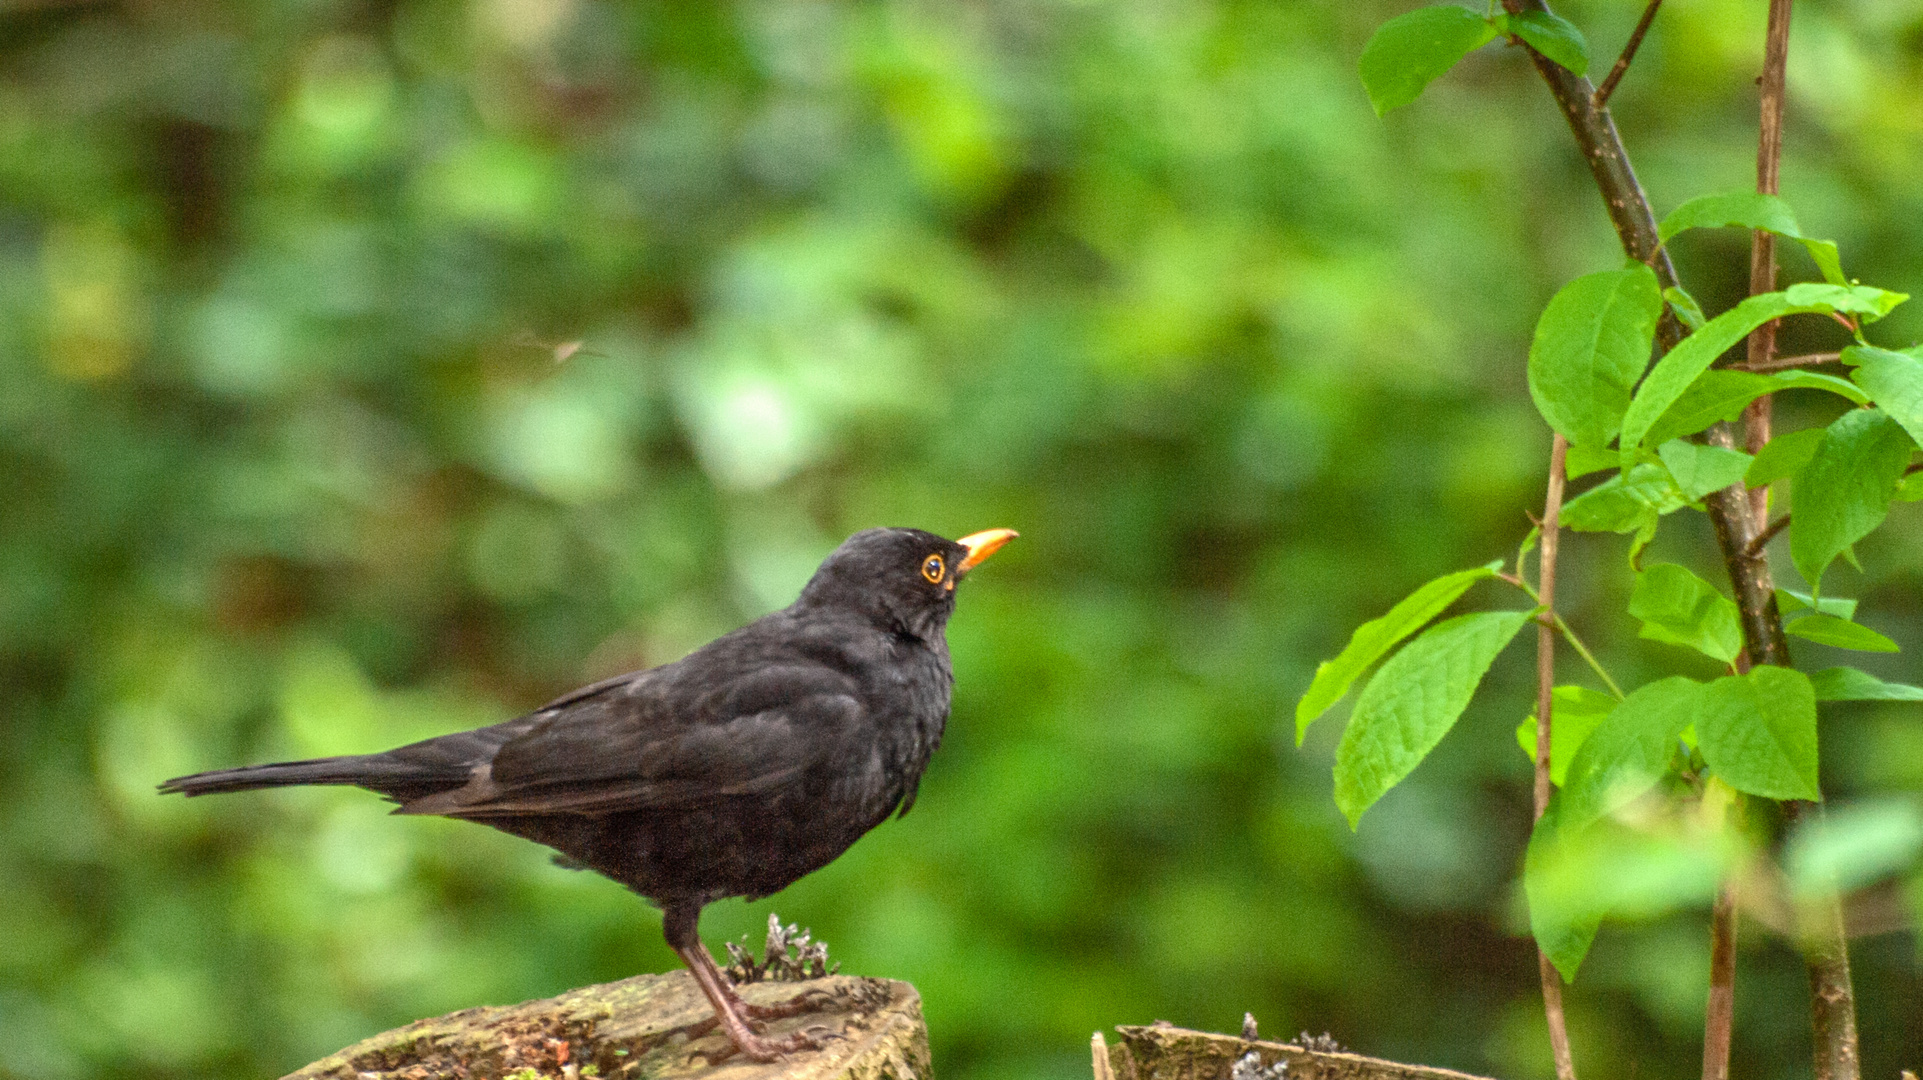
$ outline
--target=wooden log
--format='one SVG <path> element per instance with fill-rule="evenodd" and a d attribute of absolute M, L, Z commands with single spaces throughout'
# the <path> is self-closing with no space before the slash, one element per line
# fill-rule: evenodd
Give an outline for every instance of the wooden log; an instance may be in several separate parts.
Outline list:
<path fill-rule="evenodd" d="M 1347 1052 L 1322 1052 L 1291 1044 L 1196 1031 L 1159 1024 L 1117 1027 L 1121 1039 L 1108 1049 L 1107 1072 L 1116 1080 L 1228 1080 L 1237 1073 L 1236 1063 L 1252 1053 L 1256 1056 L 1238 1072 L 1253 1077 L 1266 1075 L 1289 1080 L 1485 1080 L 1465 1073 L 1442 1068 L 1408 1065 Z M 1274 1070 L 1276 1062 L 1286 1062 L 1286 1070 Z M 1104 1072 L 1098 1063 L 1097 1078 Z"/>
<path fill-rule="evenodd" d="M 579 1077 L 728 1080 L 925 1080 L 931 1075 L 927 1035 L 918 995 L 909 983 L 838 975 L 799 982 L 762 982 L 740 987 L 742 997 L 753 1004 L 775 1005 L 805 994 L 820 1001 L 814 1011 L 768 1024 L 763 1032 L 777 1039 L 804 1028 L 831 1035 L 820 1050 L 799 1052 L 772 1064 L 758 1064 L 729 1053 L 733 1045 L 711 1023 L 713 1012 L 688 973 L 681 971 L 580 988 L 552 998 L 508 1006 L 478 1007 L 418 1022 L 371 1037 L 291 1074 L 286 1080 L 519 1080 Z"/>

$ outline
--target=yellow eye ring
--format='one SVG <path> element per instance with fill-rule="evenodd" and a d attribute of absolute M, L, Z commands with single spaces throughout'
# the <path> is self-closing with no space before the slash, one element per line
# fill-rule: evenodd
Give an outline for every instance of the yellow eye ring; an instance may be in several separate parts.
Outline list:
<path fill-rule="evenodd" d="M 942 581 L 945 571 L 945 563 L 940 555 L 929 555 L 921 565 L 921 574 L 928 582 L 937 584 Z"/>

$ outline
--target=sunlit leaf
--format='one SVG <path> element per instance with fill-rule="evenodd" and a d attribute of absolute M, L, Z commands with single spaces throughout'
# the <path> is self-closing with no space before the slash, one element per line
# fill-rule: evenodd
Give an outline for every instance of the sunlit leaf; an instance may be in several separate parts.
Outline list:
<path fill-rule="evenodd" d="M 1742 675 L 1725 676 L 1710 684 L 1702 695 L 1700 715 L 1696 719 L 1699 746 L 1706 762 L 1724 782 L 1745 793 L 1779 799 L 1821 799 L 1817 776 L 1817 741 L 1815 696 L 1809 678 L 1793 669 L 1764 665 Z"/>
<path fill-rule="evenodd" d="M 1704 703 L 1706 685 L 1679 675 L 1650 683 L 1630 693 L 1589 735 L 1571 762 L 1563 790 L 1563 824 L 1576 830 L 1640 797 L 1667 772 L 1682 730 L 1694 722 Z"/>
<path fill-rule="evenodd" d="M 1607 717 L 1617 703 L 1616 698 L 1580 685 L 1555 686 L 1552 691 L 1552 727 L 1550 777 L 1553 784 L 1560 786 L 1564 783 L 1570 761 L 1591 732 Z M 1538 718 L 1533 709 L 1516 730 L 1518 743 L 1532 763 L 1535 759 Z"/>
<path fill-rule="evenodd" d="M 1616 435 L 1634 384 L 1648 363 L 1661 302 L 1657 278 L 1648 267 L 1639 263 L 1626 269 L 1586 275 L 1566 284 L 1549 302 L 1537 324 L 1528 359 L 1528 386 L 1539 410 L 1551 427 L 1579 446 L 1601 447 Z"/>
<path fill-rule="evenodd" d="M 1824 428 L 1811 428 L 1775 436 L 1758 452 L 1743 479 L 1746 485 L 1754 489 L 1792 475 L 1812 457 L 1828 434 Z"/>
<path fill-rule="evenodd" d="M 1777 589 L 1776 593 L 1780 610 L 1785 613 L 1811 609 L 1847 620 L 1853 619 L 1859 601 L 1852 598 L 1828 596 L 1817 598 L 1808 593 L 1786 589 Z"/>
<path fill-rule="evenodd" d="M 1664 563 L 1650 566 L 1640 573 L 1628 607 L 1629 613 L 1643 622 L 1640 637 L 1693 648 L 1722 663 L 1732 663 L 1742 650 L 1743 643 L 1739 609 L 1737 605 L 1704 580 L 1680 565 Z"/>
<path fill-rule="evenodd" d="M 1695 444 L 1677 438 L 1658 447 L 1658 455 L 1684 496 L 1692 502 L 1710 493 L 1741 481 L 1752 462 L 1750 455 L 1727 448 Z"/>
<path fill-rule="evenodd" d="M 1493 576 L 1502 563 L 1496 561 L 1484 566 L 1443 575 L 1427 583 L 1393 606 L 1389 612 L 1356 628 L 1344 649 L 1334 659 L 1320 663 L 1309 688 L 1298 702 L 1295 717 L 1297 746 L 1301 744 L 1310 724 L 1344 696 L 1356 678 L 1400 642 L 1443 611 L 1477 581 Z"/>
<path fill-rule="evenodd" d="M 1527 10 L 1508 17 L 1506 23 L 1508 30 L 1525 41 L 1543 55 L 1579 76 L 1586 74 L 1588 67 L 1587 44 L 1583 34 L 1574 24 L 1546 10 Z"/>
<path fill-rule="evenodd" d="M 1430 628 L 1382 665 L 1364 688 L 1336 751 L 1334 799 L 1353 827 L 1363 812 L 1419 764 L 1459 718 L 1494 658 L 1533 616 L 1528 610 L 1460 615 Z"/>
<path fill-rule="evenodd" d="M 1739 227 L 1762 230 L 1803 243 L 1827 282 L 1839 285 L 1847 285 L 1835 242 L 1805 237 L 1789 204 L 1776 195 L 1741 190 L 1702 196 L 1686 201 L 1665 217 L 1659 228 L 1659 239 L 1664 243 L 1685 229 L 1705 227 Z"/>
<path fill-rule="evenodd" d="M 1923 444 L 1923 359 L 1904 353 L 1870 347 L 1854 346 L 1845 351 L 1845 360 L 1856 365 L 1851 376 L 1887 415 L 1898 422 L 1919 444 Z"/>
<path fill-rule="evenodd" d="M 1791 621 L 1785 625 L 1786 632 L 1824 645 L 1856 651 L 1895 653 L 1901 650 L 1893 640 L 1865 626 L 1827 614 L 1815 613 Z"/>

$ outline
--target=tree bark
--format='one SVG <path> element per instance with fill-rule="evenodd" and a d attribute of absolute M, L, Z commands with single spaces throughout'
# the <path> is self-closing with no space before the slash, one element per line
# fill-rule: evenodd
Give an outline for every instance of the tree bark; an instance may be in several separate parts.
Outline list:
<path fill-rule="evenodd" d="M 729 1080 L 764 1080 L 779 1077 L 807 1080 L 924 1080 L 931 1075 L 927 1034 L 917 991 L 904 982 L 841 976 L 798 982 L 763 982 L 740 987 L 741 996 L 753 1004 L 775 1004 L 808 992 L 822 999 L 818 1010 L 770 1024 L 768 1033 L 777 1037 L 800 1029 L 824 1029 L 832 1035 L 820 1050 L 793 1054 L 767 1065 L 724 1054 L 733 1047 L 712 1023 L 713 1011 L 686 970 L 581 988 L 552 998 L 508 1006 L 478 1007 L 418 1022 L 371 1037 L 291 1074 L 286 1080 L 437 1080 L 468 1077 L 497 1080 L 531 1068 L 538 1077 L 574 1080 L 586 1068 L 604 1078 L 714 1077 Z"/>

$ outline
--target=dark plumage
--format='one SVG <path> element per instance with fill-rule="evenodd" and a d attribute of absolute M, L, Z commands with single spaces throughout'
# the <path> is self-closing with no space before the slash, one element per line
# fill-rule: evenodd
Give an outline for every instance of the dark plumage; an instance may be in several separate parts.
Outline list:
<path fill-rule="evenodd" d="M 396 813 L 441 815 L 476 821 L 548 845 L 662 906 L 667 940 L 693 971 L 727 1031 L 744 1054 L 762 1061 L 810 1042 L 798 1037 L 777 1045 L 755 1036 L 745 1017 L 768 1014 L 742 1003 L 700 942 L 696 929 L 701 906 L 723 897 L 765 897 L 829 862 L 893 812 L 906 813 L 946 721 L 953 678 L 944 634 L 957 580 L 1016 534 L 992 529 L 955 542 L 915 529 L 869 529 L 848 539 L 824 561 L 793 604 L 715 640 L 678 661 L 577 689 L 531 714 L 490 727 L 435 738 L 381 753 L 221 770 L 168 780 L 159 790 L 193 795 L 287 785 L 350 783 L 401 803 Z"/>

